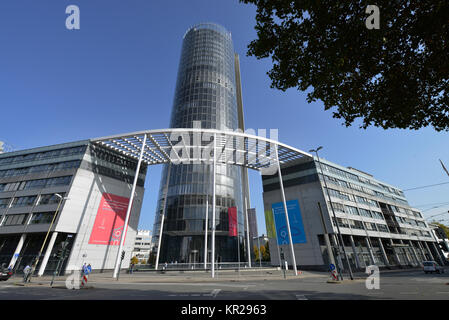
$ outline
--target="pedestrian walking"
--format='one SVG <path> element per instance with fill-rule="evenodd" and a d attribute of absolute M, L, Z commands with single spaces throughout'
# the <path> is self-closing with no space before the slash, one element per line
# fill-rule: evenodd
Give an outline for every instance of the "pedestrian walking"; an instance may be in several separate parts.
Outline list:
<path fill-rule="evenodd" d="M 84 263 L 81 269 L 81 273 L 84 274 L 88 273 L 87 272 L 87 265 L 88 264 Z"/>

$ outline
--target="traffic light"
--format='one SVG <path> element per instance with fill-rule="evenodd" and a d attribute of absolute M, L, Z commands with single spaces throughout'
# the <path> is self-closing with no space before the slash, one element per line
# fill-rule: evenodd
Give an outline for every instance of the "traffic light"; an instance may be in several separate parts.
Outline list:
<path fill-rule="evenodd" d="M 121 256 L 122 261 L 123 260 L 125 256 L 125 251 L 122 251 Z"/>

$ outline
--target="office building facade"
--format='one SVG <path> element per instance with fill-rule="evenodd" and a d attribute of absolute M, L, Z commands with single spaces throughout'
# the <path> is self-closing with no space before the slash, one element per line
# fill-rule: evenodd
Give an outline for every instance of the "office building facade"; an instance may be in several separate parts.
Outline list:
<path fill-rule="evenodd" d="M 243 129 L 243 115 L 238 58 L 234 53 L 231 35 L 224 27 L 214 24 L 206 23 L 193 26 L 185 33 L 184 37 L 171 118 L 170 127 L 175 128 L 232 129 Z M 196 263 L 203 262 L 206 254 L 209 263 L 211 251 L 209 238 L 207 252 L 205 254 L 205 232 L 210 233 L 212 226 L 212 197 L 213 187 L 212 164 L 191 164 L 165 165 L 160 184 L 159 198 L 153 231 L 154 252 L 159 250 L 158 246 L 161 228 L 162 216 L 165 211 L 160 249 L 160 262 Z M 216 261 L 227 262 L 245 261 L 245 221 L 244 214 L 249 203 L 247 196 L 247 180 L 246 169 L 237 166 L 220 164 L 217 167 L 216 192 Z M 237 230 L 229 227 L 231 220 L 236 220 Z M 165 202 L 165 188 L 168 180 L 167 198 Z M 206 228 L 206 209 L 208 213 L 208 224 Z"/>
<path fill-rule="evenodd" d="M 305 269 L 328 269 L 330 258 L 324 235 L 328 234 L 332 245 L 335 261 L 348 270 L 344 254 L 339 242 L 338 232 L 340 229 L 348 259 L 352 269 L 362 269 L 373 264 L 383 267 L 418 266 L 423 261 L 431 259 L 443 264 L 442 254 L 429 227 L 418 210 L 411 207 L 401 190 L 376 179 L 371 175 L 352 168 L 347 168 L 321 158 L 319 163 L 315 156 L 314 160 L 302 160 L 281 170 L 287 200 L 297 204 L 296 215 L 288 218 L 300 220 L 302 230 L 293 230 L 293 233 L 303 232 L 302 241 L 293 242 L 297 265 Z M 281 219 L 283 214 L 278 216 L 273 215 L 274 209 L 282 201 L 280 191 L 278 175 L 263 177 L 264 203 L 272 264 L 278 265 L 282 253 L 290 265 L 292 260 L 288 245 L 282 243 L 276 230 L 276 218 Z M 340 254 L 336 251 L 339 246 Z"/>
<path fill-rule="evenodd" d="M 58 271 L 62 273 L 81 267 L 83 263 L 90 263 L 94 271 L 113 269 L 118 250 L 118 243 L 123 230 L 124 221 L 137 161 L 120 153 L 109 150 L 85 140 L 81 141 L 0 154 L 0 262 L 14 268 L 15 272 L 21 272 L 27 264 L 32 264 L 38 258 L 36 274 L 53 273 L 59 261 L 55 255 L 65 242 L 68 254 Z M 136 231 L 143 197 L 146 166 L 143 166 L 139 175 L 138 186 L 126 236 L 125 247 L 126 254 L 123 267 L 128 265 Z"/>
<path fill-rule="evenodd" d="M 148 262 L 148 260 L 150 256 L 152 245 L 152 240 L 151 231 L 149 230 L 138 230 L 136 235 L 133 252 L 132 252 L 131 256 L 137 258 L 139 262 L 139 263 Z"/>

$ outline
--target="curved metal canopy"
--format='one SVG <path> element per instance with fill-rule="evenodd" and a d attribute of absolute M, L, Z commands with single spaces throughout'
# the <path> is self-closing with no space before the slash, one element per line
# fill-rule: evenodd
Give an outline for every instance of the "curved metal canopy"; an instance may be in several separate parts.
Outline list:
<path fill-rule="evenodd" d="M 275 173 L 278 159 L 282 166 L 303 159 L 314 158 L 311 154 L 281 143 L 275 140 L 251 134 L 224 130 L 193 128 L 170 128 L 166 129 L 149 130 L 90 139 L 95 143 L 133 158 L 139 159 L 144 141 L 146 140 L 142 157 L 142 161 L 149 165 L 173 163 L 173 164 L 204 163 L 213 163 L 214 136 L 217 138 L 217 163 L 238 165 L 264 172 L 274 170 L 271 174 Z M 278 158 L 275 153 L 278 149 Z"/>

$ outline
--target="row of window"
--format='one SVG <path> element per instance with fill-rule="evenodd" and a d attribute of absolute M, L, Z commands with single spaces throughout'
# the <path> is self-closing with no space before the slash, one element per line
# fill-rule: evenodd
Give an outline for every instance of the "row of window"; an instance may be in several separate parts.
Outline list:
<path fill-rule="evenodd" d="M 333 218 L 332 220 L 334 225 L 337 225 L 336 220 L 337 220 L 339 228 L 340 227 L 353 229 L 375 231 L 385 232 L 389 232 L 387 225 L 364 222 L 357 220 L 341 218 Z"/>
<path fill-rule="evenodd" d="M 346 193 L 338 190 L 328 188 L 327 190 L 331 196 L 339 198 L 343 200 L 351 201 L 360 203 L 370 205 L 377 207 L 379 207 L 379 205 L 376 201 L 362 197 L 358 196 L 354 196 L 351 194 Z"/>
<path fill-rule="evenodd" d="M 385 220 L 382 213 L 376 211 L 345 205 L 338 203 L 332 202 L 332 205 L 335 210 L 344 213 L 363 216 L 376 219 Z M 410 225 L 423 227 L 427 227 L 425 223 L 421 221 L 418 221 L 411 219 L 396 216 L 399 222 Z"/>
<path fill-rule="evenodd" d="M 213 186 L 210 184 L 203 184 L 199 183 L 197 184 L 182 184 L 169 186 L 168 191 L 169 196 L 183 195 L 198 194 L 212 194 L 213 190 L 212 189 Z M 220 185 L 216 185 L 216 194 L 222 196 L 233 197 L 235 192 L 234 187 L 232 186 Z"/>
<path fill-rule="evenodd" d="M 341 218 L 337 218 L 338 223 L 339 227 L 343 227 L 345 228 L 366 230 L 370 231 L 389 232 L 387 225 L 360 221 L 356 220 Z M 415 236 L 431 237 L 430 232 L 406 228 L 401 228 L 400 234 Z M 335 218 L 332 219 L 334 225 L 336 225 Z"/>
<path fill-rule="evenodd" d="M 25 181 L 8 183 L 0 184 L 0 192 L 17 191 L 33 189 L 40 188 L 47 188 L 55 186 L 69 185 L 71 181 L 72 176 L 62 176 L 64 177 L 49 178 L 45 179 L 29 180 Z"/>
<path fill-rule="evenodd" d="M 180 195 L 172 197 L 168 197 L 167 202 L 167 206 L 171 206 L 176 207 L 192 205 L 205 205 L 207 201 L 210 207 L 212 204 L 212 195 L 199 194 L 197 195 Z M 233 198 L 216 195 L 216 206 L 232 207 L 236 206 L 235 205 L 235 201 Z"/>
<path fill-rule="evenodd" d="M 337 225 L 336 220 L 337 220 L 339 228 L 340 227 L 354 229 L 374 231 L 385 232 L 389 232 L 389 230 L 387 226 L 383 224 L 378 224 L 374 223 L 364 222 L 357 220 L 348 219 L 342 218 L 333 218 L 332 221 L 334 225 Z"/>
<path fill-rule="evenodd" d="M 340 212 L 354 215 L 358 215 L 381 220 L 384 220 L 382 213 L 371 210 L 364 209 L 362 208 L 358 208 L 353 206 L 345 205 L 338 203 L 332 202 L 332 205 L 334 209 Z"/>
<path fill-rule="evenodd" d="M 30 154 L 14 156 L 4 158 L 0 158 L 0 165 L 4 165 L 14 163 L 33 161 L 48 159 L 59 157 L 75 155 L 84 153 L 86 149 L 86 146 L 80 146 L 78 147 L 74 147 L 54 150 L 43 152 L 30 153 Z"/>
<path fill-rule="evenodd" d="M 32 173 L 43 172 L 52 172 L 57 171 L 66 170 L 79 167 L 81 160 L 76 160 L 74 161 L 69 161 L 58 163 L 41 165 L 12 169 L 4 170 L 0 170 L 0 178 L 5 177 L 18 176 Z"/>
<path fill-rule="evenodd" d="M 136 170 L 137 166 L 137 162 L 136 161 L 132 161 L 123 156 L 118 155 L 111 152 L 110 151 L 100 147 L 92 145 L 91 149 L 91 153 L 98 159 L 103 160 L 110 163 L 115 164 L 123 168 L 128 169 Z M 144 166 L 140 169 L 144 172 L 146 172 L 146 166 Z"/>
<path fill-rule="evenodd" d="M 422 218 L 422 214 L 416 211 L 411 210 L 396 206 L 392 205 L 388 205 L 391 209 L 393 212 L 397 212 L 401 213 L 406 214 L 413 217 L 413 216 L 418 218 Z"/>
<path fill-rule="evenodd" d="M 27 221 L 29 214 L 9 214 L 11 215 L 6 215 L 0 225 L 1 226 L 11 226 L 24 225 Z M 33 213 L 31 214 L 31 218 L 28 224 L 50 224 L 54 217 L 55 213 L 56 212 L 40 212 L 38 213 Z"/>
<path fill-rule="evenodd" d="M 32 206 L 36 203 L 37 207 L 39 205 L 44 205 L 55 204 L 59 202 L 61 198 L 54 193 L 50 194 L 43 194 L 38 197 L 37 195 L 11 198 L 4 198 L 0 199 L 0 208 L 6 208 L 9 206 L 10 208 L 19 207 Z M 60 193 L 61 196 L 64 197 L 66 193 Z M 35 199 L 39 200 L 36 202 Z"/>
<path fill-rule="evenodd" d="M 399 190 L 380 184 L 376 183 L 375 182 L 363 177 L 353 174 L 337 168 L 330 166 L 326 164 L 322 164 L 323 170 L 334 174 L 344 178 L 352 180 L 361 182 L 367 184 L 369 184 L 375 187 L 380 188 L 388 192 L 390 192 L 400 196 L 404 196 L 403 192 Z"/>
<path fill-rule="evenodd" d="M 401 228 L 402 234 L 410 235 L 412 236 L 416 236 L 431 237 L 431 236 L 430 232 L 426 231 L 422 231 L 413 229 L 405 228 Z"/>
<path fill-rule="evenodd" d="M 414 226 L 427 227 L 425 223 L 421 221 L 417 221 L 412 219 L 396 216 L 396 219 L 400 222 L 404 224 L 408 224 Z"/>
<path fill-rule="evenodd" d="M 409 205 L 406 201 L 388 196 L 380 192 L 373 190 L 345 181 L 332 177 L 325 175 L 324 174 L 324 178 L 328 184 L 329 183 L 357 191 L 372 195 L 392 201 L 399 202 L 405 205 Z M 414 215 L 418 217 L 421 217 L 418 212 L 412 212 L 411 210 L 398 207 L 391 205 L 395 212 L 402 212 L 410 215 Z M 373 202 L 373 200 L 369 200 L 359 196 L 358 202 L 363 203 L 367 203 Z M 320 180 L 322 180 L 322 176 L 320 173 Z"/>

